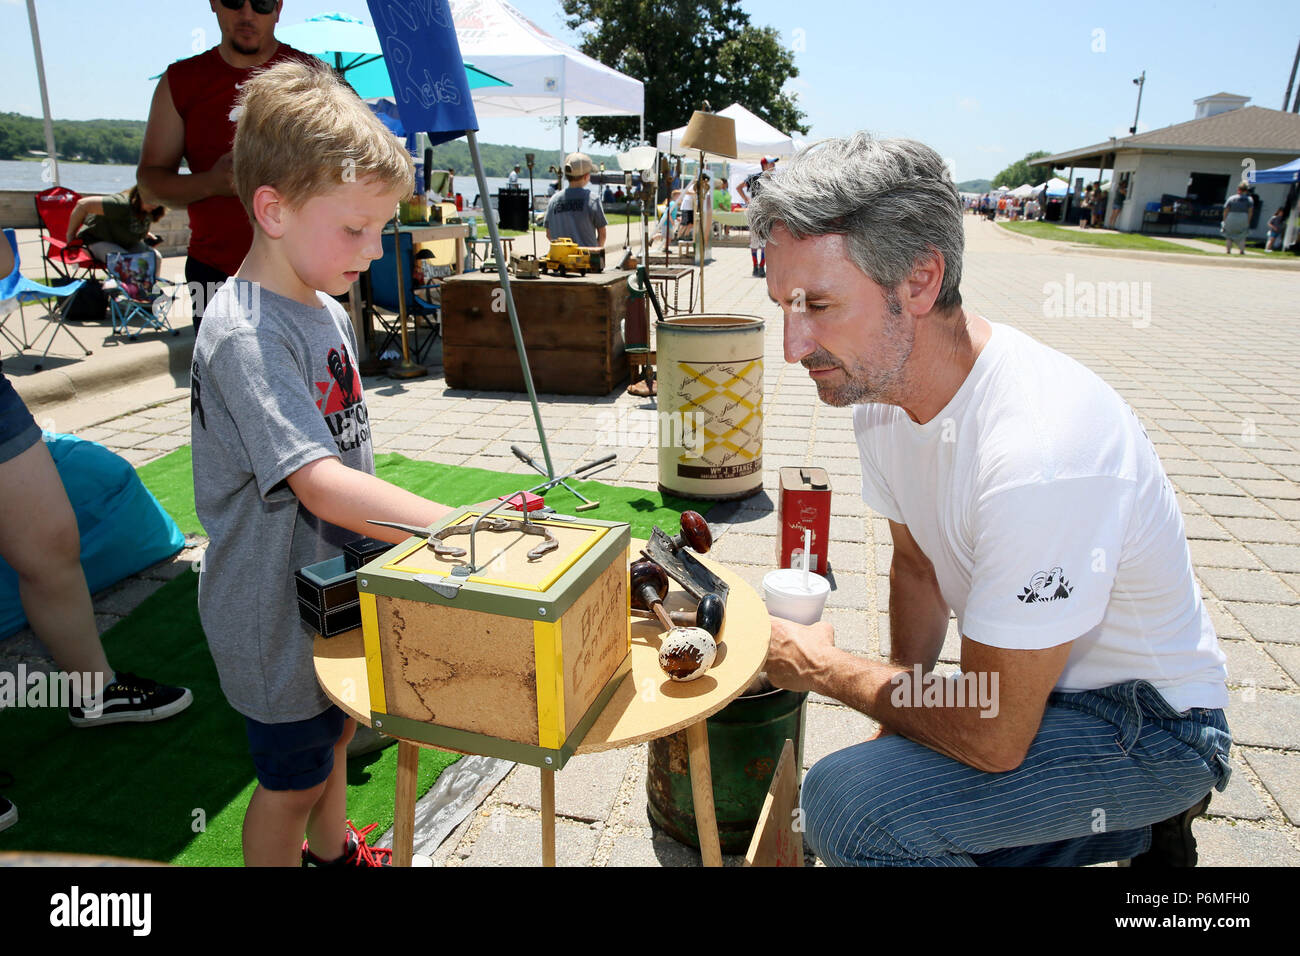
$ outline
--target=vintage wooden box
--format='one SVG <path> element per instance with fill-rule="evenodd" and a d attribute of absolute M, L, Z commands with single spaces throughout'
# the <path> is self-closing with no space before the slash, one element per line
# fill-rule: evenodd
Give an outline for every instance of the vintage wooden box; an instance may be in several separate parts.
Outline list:
<path fill-rule="evenodd" d="M 511 287 L 536 390 L 548 394 L 607 395 L 630 375 L 622 328 L 628 297 L 627 272 L 609 271 L 599 274 L 511 281 Z M 471 273 L 448 278 L 442 285 L 442 323 L 444 375 L 449 387 L 523 392 L 525 387 L 502 290 L 496 273 Z"/>
<path fill-rule="evenodd" d="M 295 572 L 295 583 L 300 616 L 304 623 L 326 638 L 360 627 L 360 605 L 354 569 L 347 567 L 346 556 L 340 555 L 303 568 Z"/>
<path fill-rule="evenodd" d="M 499 757 L 557 770 L 572 755 L 630 665 L 628 557 L 630 533 L 628 524 L 549 516 L 540 522 L 558 540 L 559 548 L 533 562 L 525 555 L 544 539 L 517 531 L 477 531 L 473 556 L 478 572 L 467 577 L 452 573 L 471 559 L 436 556 L 423 538 L 413 538 L 357 571 L 373 726 L 379 731 L 456 750 Z M 439 526 L 470 525 L 483 509 L 459 508 Z M 446 540 L 469 551 L 470 535 L 457 535 Z M 503 513 L 516 521 L 518 512 Z"/>

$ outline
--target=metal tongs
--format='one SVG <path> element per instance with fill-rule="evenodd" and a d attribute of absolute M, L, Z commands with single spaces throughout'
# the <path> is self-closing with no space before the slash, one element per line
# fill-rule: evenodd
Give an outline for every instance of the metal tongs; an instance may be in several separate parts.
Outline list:
<path fill-rule="evenodd" d="M 470 535 L 470 561 L 468 566 L 457 566 L 452 573 L 469 575 L 476 571 L 475 556 L 475 535 L 486 520 L 483 530 L 500 533 L 511 531 L 518 531 L 526 535 L 535 535 L 544 538 L 543 542 L 530 550 L 527 554 L 528 560 L 533 561 L 558 548 L 558 541 L 545 527 L 530 520 L 529 514 L 525 509 L 523 519 L 509 519 L 499 516 L 491 517 L 492 512 L 504 506 L 518 495 L 521 508 L 525 503 L 524 492 L 516 492 L 476 518 L 471 525 L 459 524 L 448 526 L 434 533 L 430 528 L 372 519 L 368 519 L 369 523 L 393 528 L 427 539 L 428 545 L 438 557 L 458 558 L 467 555 L 465 549 L 444 543 L 448 537 L 465 534 Z"/>
<path fill-rule="evenodd" d="M 393 528 L 427 539 L 428 545 L 438 557 L 458 558 L 466 555 L 465 549 L 443 543 L 448 537 L 465 534 L 471 535 L 468 565 L 458 565 L 452 569 L 452 575 L 467 576 L 478 570 L 475 555 L 475 535 L 482 523 L 487 520 L 484 530 L 492 532 L 518 531 L 526 535 L 540 536 L 545 540 L 527 553 L 528 560 L 534 561 L 558 548 L 558 541 L 544 526 L 531 521 L 526 495 L 553 487 L 565 479 L 581 473 L 603 470 L 617 458 L 611 453 L 568 474 L 542 483 L 532 488 L 509 495 L 482 514 L 471 525 L 455 524 L 434 532 L 431 528 L 368 518 L 368 523 Z M 523 512 L 523 519 L 508 519 L 500 516 L 492 517 L 492 513 L 517 499 L 516 507 Z"/>

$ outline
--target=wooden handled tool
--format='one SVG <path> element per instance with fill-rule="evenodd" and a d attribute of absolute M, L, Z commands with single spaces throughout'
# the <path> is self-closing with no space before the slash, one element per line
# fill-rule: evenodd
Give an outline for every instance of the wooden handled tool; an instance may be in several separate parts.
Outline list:
<path fill-rule="evenodd" d="M 662 601 L 668 590 L 668 574 L 654 561 L 643 560 L 634 563 L 630 568 L 631 584 L 631 602 L 633 608 L 651 611 L 666 631 L 671 631 L 675 625 L 664 608 Z"/>
<path fill-rule="evenodd" d="M 724 602 L 717 594 L 706 593 L 695 610 L 681 610 L 669 612 L 669 620 L 676 626 L 697 626 L 707 631 L 716 639 L 721 629 L 725 612 Z M 644 618 L 657 617 L 652 610 L 633 607 L 632 615 Z"/>
<path fill-rule="evenodd" d="M 673 552 L 678 552 L 684 547 L 688 547 L 698 553 L 706 553 L 710 550 L 712 542 L 711 532 L 705 519 L 697 512 L 688 510 L 682 513 L 680 519 L 681 532 L 670 541 Z"/>

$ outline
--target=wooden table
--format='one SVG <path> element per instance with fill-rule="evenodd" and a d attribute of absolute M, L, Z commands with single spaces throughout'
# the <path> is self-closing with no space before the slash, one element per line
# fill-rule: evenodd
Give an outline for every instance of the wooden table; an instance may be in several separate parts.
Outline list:
<path fill-rule="evenodd" d="M 661 305 L 666 312 L 670 311 L 674 313 L 691 312 L 694 306 L 695 268 L 691 266 L 651 266 L 647 270 L 648 276 L 652 283 L 658 284 L 661 290 L 659 297 Z M 683 308 L 679 306 L 679 284 L 684 277 L 688 280 L 688 304 Z M 673 293 L 671 307 L 667 302 L 668 283 L 672 284 Z"/>
<path fill-rule="evenodd" d="M 510 283 L 536 392 L 569 395 L 608 395 L 629 373 L 622 329 L 628 301 L 627 272 L 608 270 L 586 275 L 549 276 L 533 279 L 512 279 Z M 441 289 L 444 380 L 449 388 L 525 392 L 521 365 L 497 273 L 472 272 L 444 279 Z"/>
<path fill-rule="evenodd" d="M 399 226 L 400 232 L 411 236 L 412 248 L 420 242 L 456 239 L 454 274 L 463 273 L 465 258 L 465 243 L 458 240 L 468 239 L 470 227 L 466 224 L 410 224 Z M 362 287 L 360 277 L 349 289 L 348 311 L 359 348 L 364 353 L 358 357 L 358 361 L 369 361 L 378 357 L 370 355 L 368 345 L 372 331 L 369 319 L 374 306 L 365 293 L 369 286 Z M 404 326 L 408 315 L 403 311 L 398 319 Z M 391 219 L 384 231 L 391 235 Z"/>
<path fill-rule="evenodd" d="M 453 239 L 457 240 L 469 238 L 469 225 L 463 224 L 426 224 L 422 225 L 412 224 L 400 226 L 400 232 L 411 236 L 412 245 L 424 242 Z M 460 275 L 464 270 L 465 248 L 464 243 L 457 241 L 456 247 L 455 273 Z"/>
<path fill-rule="evenodd" d="M 701 559 L 731 587 L 716 662 L 705 675 L 690 682 L 672 682 L 658 666 L 661 629 L 657 622 L 631 617 L 631 668 L 576 752 L 582 754 L 618 749 L 686 730 L 694 804 L 704 866 L 722 866 L 714 806 L 706 720 L 740 695 L 766 663 L 771 623 L 762 599 L 745 581 L 726 567 Z M 346 713 L 368 727 L 372 721 L 361 631 L 357 629 L 329 639 L 317 636 L 313 647 L 317 677 L 325 692 Z M 424 743 L 399 738 L 393 848 L 395 866 L 410 866 L 413 851 L 418 753 Z M 554 771 L 541 769 L 543 865 L 555 866 Z M 689 598 L 674 581 L 664 604 L 670 611 L 692 605 Z M 646 542 L 634 539 L 630 547 L 634 561 Z"/>

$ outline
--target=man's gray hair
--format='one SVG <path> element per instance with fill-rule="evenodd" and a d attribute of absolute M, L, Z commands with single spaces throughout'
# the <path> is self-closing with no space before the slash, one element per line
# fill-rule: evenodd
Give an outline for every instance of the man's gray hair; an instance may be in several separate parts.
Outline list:
<path fill-rule="evenodd" d="M 764 244 L 778 223 L 799 239 L 831 234 L 844 234 L 850 258 L 872 281 L 891 290 L 909 276 L 917 263 L 938 253 L 944 261 L 944 276 L 934 307 L 942 311 L 959 306 L 964 234 L 961 198 L 943 160 L 933 149 L 916 141 L 904 139 L 876 140 L 863 131 L 848 139 L 824 139 L 761 176 L 760 187 L 748 208 L 750 228 Z"/>

